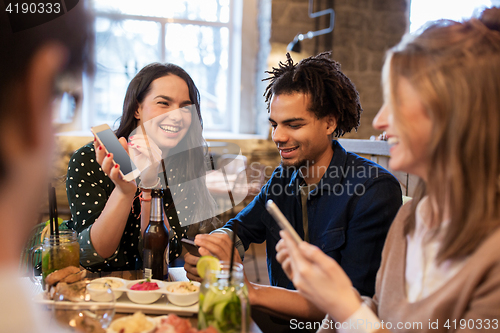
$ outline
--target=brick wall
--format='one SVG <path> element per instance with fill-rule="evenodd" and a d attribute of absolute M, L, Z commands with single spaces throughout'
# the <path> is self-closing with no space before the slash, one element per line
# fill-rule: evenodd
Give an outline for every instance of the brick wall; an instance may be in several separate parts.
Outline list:
<path fill-rule="evenodd" d="M 408 7 L 407 0 L 314 0 L 314 12 L 333 6 L 335 13 L 335 23 L 333 33 L 302 41 L 302 55 L 292 54 L 295 61 L 304 56 L 316 54 L 323 51 L 332 50 L 333 58 L 341 64 L 343 72 L 354 82 L 360 94 L 362 106 L 364 110 L 361 120 L 361 125 L 357 133 L 346 134 L 345 138 L 357 138 L 366 139 L 375 134 L 379 134 L 371 127 L 371 123 L 382 103 L 382 91 L 380 83 L 381 68 L 386 50 L 399 42 L 406 30 L 408 19 Z M 293 40 L 296 34 L 326 28 L 329 24 L 329 14 L 315 20 L 308 17 L 308 0 L 272 0 L 272 12 L 271 41 L 273 45 L 286 44 Z"/>

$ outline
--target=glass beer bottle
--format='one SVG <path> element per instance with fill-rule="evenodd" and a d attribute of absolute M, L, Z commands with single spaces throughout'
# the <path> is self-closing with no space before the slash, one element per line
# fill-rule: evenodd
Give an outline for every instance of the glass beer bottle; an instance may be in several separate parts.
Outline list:
<path fill-rule="evenodd" d="M 144 233 L 144 243 L 143 258 L 144 276 L 145 278 L 161 280 L 166 280 L 168 276 L 168 254 L 169 234 L 167 228 L 165 227 L 163 215 L 163 190 L 152 190 L 151 195 L 151 210 L 149 223 Z"/>

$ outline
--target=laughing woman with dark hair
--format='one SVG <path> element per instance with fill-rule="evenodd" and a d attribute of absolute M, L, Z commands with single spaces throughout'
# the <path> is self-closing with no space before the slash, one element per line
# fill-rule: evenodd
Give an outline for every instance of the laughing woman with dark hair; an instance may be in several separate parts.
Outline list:
<path fill-rule="evenodd" d="M 150 189 L 154 187 L 166 188 L 164 200 L 165 223 L 170 232 L 170 262 L 178 257 L 182 250 L 180 238 L 202 232 L 209 232 L 218 226 L 216 218 L 206 218 L 214 215 L 210 211 L 214 203 L 203 183 L 205 167 L 206 149 L 201 135 L 202 125 L 198 90 L 191 78 L 182 68 L 172 64 L 153 63 L 143 68 L 130 83 L 126 93 L 121 121 L 116 133 L 122 144 L 130 153 L 134 161 L 142 171 L 139 185 L 134 181 L 127 182 L 120 177 L 119 166 L 114 163 L 112 154 L 106 155 L 105 150 L 97 141 L 86 145 L 75 152 L 69 163 L 67 182 L 67 192 L 75 228 L 78 232 L 81 249 L 81 265 L 93 271 L 131 270 L 142 268 L 141 239 L 149 221 L 150 199 Z"/>

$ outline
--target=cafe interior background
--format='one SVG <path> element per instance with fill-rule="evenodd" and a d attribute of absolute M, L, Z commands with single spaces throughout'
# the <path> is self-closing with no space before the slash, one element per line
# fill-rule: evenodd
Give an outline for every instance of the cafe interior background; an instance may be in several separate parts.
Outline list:
<path fill-rule="evenodd" d="M 153 62 L 171 62 L 181 66 L 192 76 L 200 91 L 205 137 L 211 146 L 215 156 L 224 155 L 224 143 L 236 143 L 247 160 L 247 167 L 256 162 L 264 166 L 268 177 L 279 163 L 280 157 L 271 139 L 266 106 L 263 95 L 267 83 L 265 71 L 286 58 L 287 46 L 295 62 L 324 51 L 331 51 L 333 59 L 339 62 L 342 70 L 354 83 L 359 91 L 363 112 L 359 131 L 346 134 L 342 143 L 346 149 L 360 153 L 386 166 L 388 150 L 384 142 L 370 141 L 370 137 L 380 134 L 370 124 L 382 104 L 381 70 L 386 50 L 397 43 L 406 31 L 414 31 L 427 21 L 442 18 L 459 19 L 470 15 L 474 9 L 483 6 L 500 5 L 500 0 L 150 0 L 138 2 L 134 0 L 94 0 L 86 3 L 95 13 L 95 25 L 96 38 L 93 50 L 97 66 L 94 77 L 82 77 L 67 83 L 70 91 L 55 108 L 56 148 L 52 184 L 56 187 L 59 216 L 66 220 L 70 217 L 65 187 L 65 177 L 69 159 L 75 150 L 92 140 L 90 127 L 107 122 L 113 129 L 117 126 L 127 85 L 136 73 L 147 64 Z M 411 195 L 413 180 L 405 174 L 398 174 L 404 194 Z M 47 219 L 49 206 L 45 203 L 41 209 L 40 222 Z"/>

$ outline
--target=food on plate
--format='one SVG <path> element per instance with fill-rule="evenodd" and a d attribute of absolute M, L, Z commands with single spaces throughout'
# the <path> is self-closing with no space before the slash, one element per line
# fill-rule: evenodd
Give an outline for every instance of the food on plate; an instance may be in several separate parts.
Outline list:
<path fill-rule="evenodd" d="M 109 328 L 114 331 L 120 333 L 133 333 L 150 332 L 155 327 L 154 323 L 150 320 L 141 312 L 137 312 L 130 316 L 124 317 L 114 321 Z"/>
<path fill-rule="evenodd" d="M 83 269 L 78 272 L 71 274 L 60 280 L 60 282 L 64 282 L 69 284 L 80 281 L 84 278 L 85 278 L 87 270 Z"/>
<path fill-rule="evenodd" d="M 128 297 L 132 302 L 142 304 L 149 304 L 153 303 L 157 301 L 162 297 L 165 292 L 163 282 L 159 280 L 151 280 L 146 280 L 133 281 L 127 284 L 127 290 L 126 292 Z"/>
<path fill-rule="evenodd" d="M 102 279 L 97 282 L 92 282 L 92 288 L 97 289 L 107 289 L 108 287 L 112 289 L 115 288 L 119 288 L 123 286 L 123 284 L 121 281 L 110 279 Z"/>
<path fill-rule="evenodd" d="M 81 278 L 77 280 L 69 282 L 70 281 L 64 281 L 64 279 L 68 279 L 73 280 L 74 278 L 74 274 L 80 274 L 81 271 L 79 267 L 71 266 L 69 266 L 62 269 L 57 270 L 47 275 L 45 279 L 45 283 L 49 286 L 55 285 L 59 282 L 63 282 L 70 283 L 75 282 L 79 280 L 81 280 Z M 84 269 L 83 272 L 87 272 Z"/>
<path fill-rule="evenodd" d="M 166 317 L 162 317 L 156 329 L 155 333 L 195 333 L 199 332 L 200 333 L 217 333 L 216 329 L 212 327 L 208 327 L 207 329 L 203 330 L 198 330 L 192 326 L 188 319 L 184 319 L 177 316 L 173 314 L 171 314 Z"/>
<path fill-rule="evenodd" d="M 181 282 L 175 282 L 167 285 L 167 289 L 166 293 L 169 303 L 179 306 L 191 306 L 199 301 L 200 283 L 198 282 L 190 282 L 185 281 Z"/>
<path fill-rule="evenodd" d="M 156 328 L 153 333 L 218 333 L 216 329 L 212 327 L 203 330 L 199 330 L 192 326 L 188 319 L 178 317 L 177 315 L 172 314 L 165 316 L 157 317 L 153 322 L 146 316 L 142 312 L 137 312 L 132 316 L 124 317 L 116 320 L 111 324 L 110 329 L 113 333 L 139 333 L 152 331 L 154 327 L 154 321 L 156 321 Z"/>
<path fill-rule="evenodd" d="M 139 290 L 143 291 L 152 290 L 156 290 L 160 289 L 157 283 L 155 282 L 146 281 L 142 281 L 135 284 L 131 287 L 129 288 L 132 290 Z"/>
<path fill-rule="evenodd" d="M 80 293 L 81 288 L 85 289 L 86 284 L 82 281 L 85 277 L 87 271 L 74 266 L 68 266 L 68 267 L 55 271 L 48 275 L 45 280 L 46 284 L 46 293 L 44 297 L 53 300 L 56 293 L 64 293 L 68 293 L 70 298 L 74 298 L 76 292 Z"/>
<path fill-rule="evenodd" d="M 77 302 L 82 300 L 81 297 L 85 292 L 87 283 L 86 281 L 79 281 L 74 283 L 68 284 L 64 282 L 61 282 L 56 285 L 51 287 L 48 294 L 50 299 L 54 299 L 56 294 L 63 295 L 66 300 Z"/>
<path fill-rule="evenodd" d="M 99 278 L 95 280 L 91 280 L 87 287 L 87 290 L 91 300 L 98 302 L 112 302 L 117 299 L 120 298 L 123 293 L 123 287 L 125 282 L 122 279 L 114 277 L 110 277 L 106 278 Z"/>
<path fill-rule="evenodd" d="M 173 284 L 167 287 L 167 291 L 174 293 L 179 293 L 183 294 L 186 293 L 190 293 L 199 291 L 199 286 L 194 285 L 193 283 L 189 281 L 190 282 L 183 281 L 185 282 L 181 282 L 174 284 Z"/>

